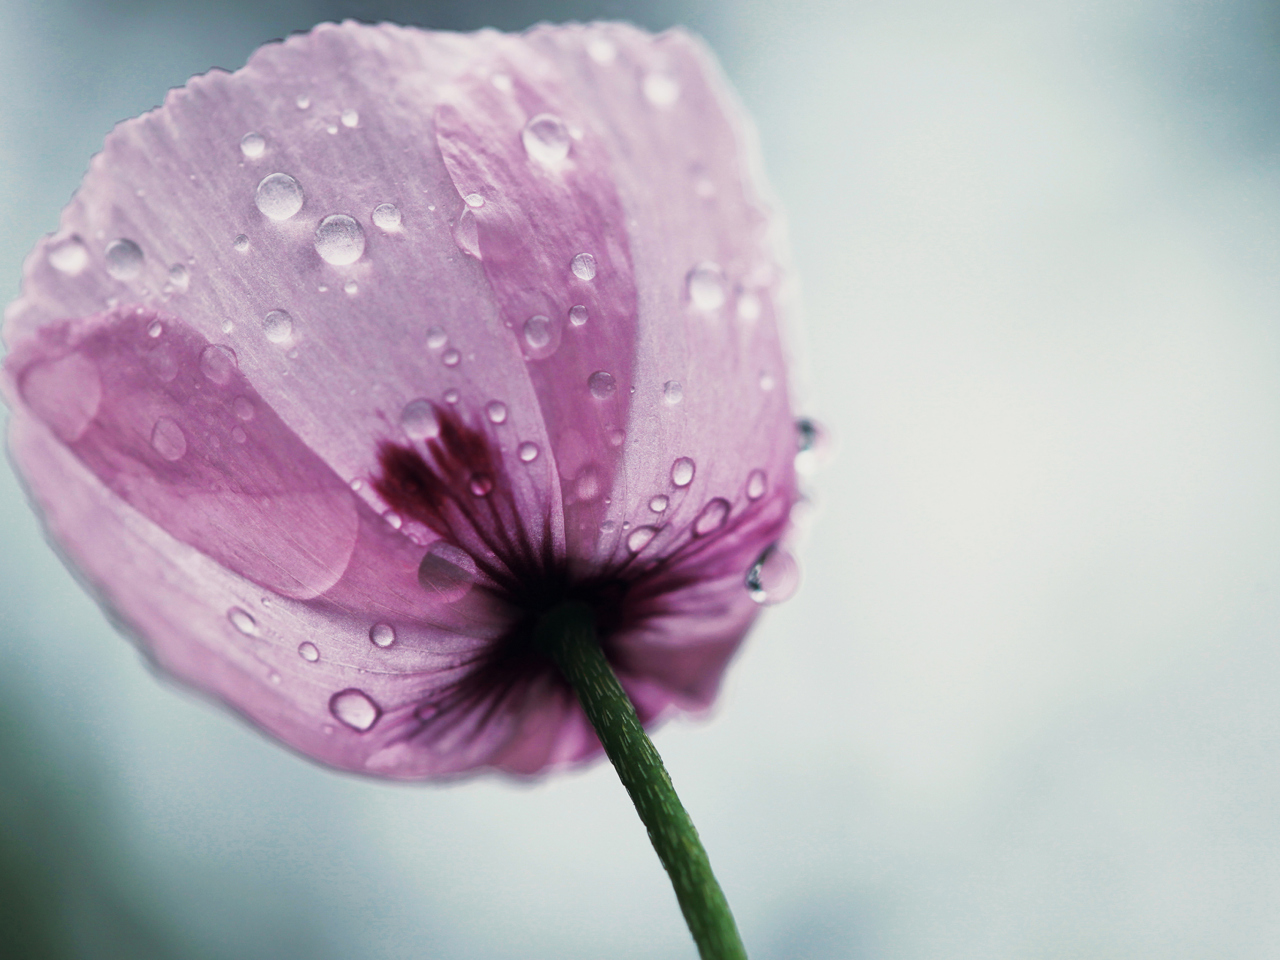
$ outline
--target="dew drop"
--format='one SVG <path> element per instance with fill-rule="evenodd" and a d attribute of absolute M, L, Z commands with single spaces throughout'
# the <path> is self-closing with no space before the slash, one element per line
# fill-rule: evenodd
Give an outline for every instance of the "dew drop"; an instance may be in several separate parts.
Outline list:
<path fill-rule="evenodd" d="M 723 275 L 719 266 L 710 262 L 703 262 L 696 265 L 690 272 L 687 279 L 690 300 L 697 309 L 706 312 L 718 310 L 725 303 L 725 293 Z"/>
<path fill-rule="evenodd" d="M 254 419 L 255 411 L 252 403 L 247 397 L 239 396 L 234 399 L 232 406 L 233 412 L 237 418 L 244 422 L 248 422 Z"/>
<path fill-rule="evenodd" d="M 631 531 L 626 540 L 627 549 L 633 554 L 638 554 L 653 540 L 658 531 L 656 527 L 650 526 L 641 526 Z"/>
<path fill-rule="evenodd" d="M 355 295 L 359 289 L 357 281 L 352 279 L 345 282 L 343 288 L 345 293 L 349 295 Z"/>
<path fill-rule="evenodd" d="M 525 340 L 528 346 L 536 350 L 540 350 L 548 346 L 552 339 L 552 332 L 550 319 L 542 315 L 535 315 L 526 320 L 523 330 Z"/>
<path fill-rule="evenodd" d="M 449 388 L 443 393 L 443 398 L 446 403 L 453 405 L 458 403 L 460 398 L 460 392 L 455 388 Z"/>
<path fill-rule="evenodd" d="M 448 338 L 444 330 L 439 327 L 432 327 L 427 331 L 426 340 L 427 346 L 431 349 L 441 349 L 446 345 Z"/>
<path fill-rule="evenodd" d="M 518 448 L 518 456 L 521 461 L 525 463 L 533 462 L 539 456 L 540 450 L 537 444 L 532 442 L 527 441 L 521 443 Z"/>
<path fill-rule="evenodd" d="M 467 194 L 464 201 L 468 207 L 475 209 L 483 207 L 485 203 L 485 198 L 481 195 L 477 193 Z"/>
<path fill-rule="evenodd" d="M 177 461 L 183 457 L 187 449 L 187 442 L 184 432 L 177 422 L 167 417 L 161 417 L 155 422 L 151 436 L 151 444 L 158 454 L 166 460 L 171 461 Z"/>
<path fill-rule="evenodd" d="M 649 508 L 652 512 L 661 513 L 665 511 L 669 504 L 669 500 L 667 496 L 663 495 L 654 495 L 649 502 Z"/>
<path fill-rule="evenodd" d="M 443 541 L 435 541 L 428 550 L 419 564 L 418 575 L 419 584 L 438 602 L 451 603 L 460 599 L 468 593 L 476 581 L 478 571 L 473 559 L 466 551 Z"/>
<path fill-rule="evenodd" d="M 767 476 L 763 470 L 757 469 L 749 473 L 746 485 L 746 494 L 749 500 L 759 500 L 767 490 Z"/>
<path fill-rule="evenodd" d="M 338 128 L 337 124 L 331 124 L 326 127 L 327 133 L 331 135 L 336 135 L 338 132 Z"/>
<path fill-rule="evenodd" d="M 179 292 L 185 291 L 189 288 L 190 278 L 189 272 L 186 266 L 180 263 L 176 263 L 170 266 L 168 273 L 170 284 Z"/>
<path fill-rule="evenodd" d="M 600 530 L 605 533 L 611 533 L 616 527 L 616 522 L 611 519 L 603 521 L 600 525 Z"/>
<path fill-rule="evenodd" d="M 237 425 L 231 430 L 231 436 L 234 442 L 238 444 L 243 444 L 247 442 L 248 437 L 246 431 L 241 427 Z"/>
<path fill-rule="evenodd" d="M 572 325 L 576 327 L 580 327 L 586 324 L 588 320 L 588 311 L 585 305 L 574 305 L 569 312 L 569 318 Z"/>
<path fill-rule="evenodd" d="M 590 376 L 588 383 L 589 391 L 594 398 L 601 400 L 609 398 L 615 393 L 617 385 L 616 380 L 612 374 L 605 371 L 597 371 Z"/>
<path fill-rule="evenodd" d="M 680 403 L 683 398 L 683 389 L 682 384 L 678 381 L 672 380 L 665 382 L 663 390 L 663 395 L 665 402 L 669 405 L 675 405 Z"/>
<path fill-rule="evenodd" d="M 237 360 L 233 351 L 225 346 L 212 344 L 205 347 L 200 354 L 199 364 L 201 371 L 206 378 L 215 384 L 224 385 L 230 381 L 237 367 Z"/>
<path fill-rule="evenodd" d="M 748 322 L 754 322 L 760 318 L 762 310 L 762 305 L 758 296 L 752 292 L 746 291 L 739 295 L 737 302 L 736 311 L 739 319 Z"/>
<path fill-rule="evenodd" d="M 706 504 L 694 522 L 694 533 L 698 536 L 704 536 L 717 530 L 724 525 L 730 510 L 730 504 L 723 498 L 714 498 Z"/>
<path fill-rule="evenodd" d="M 265 138 L 260 134 L 255 132 L 251 132 L 244 135 L 240 141 L 240 149 L 245 157 L 251 159 L 255 159 L 262 156 L 265 150 Z"/>
<path fill-rule="evenodd" d="M 269 341 L 276 344 L 286 344 L 291 340 L 293 332 L 293 319 L 285 310 L 272 310 L 264 316 L 263 325 L 264 334 Z"/>
<path fill-rule="evenodd" d="M 615 45 L 610 41 L 600 38 L 591 41 L 588 47 L 588 54 L 597 64 L 606 65 L 612 63 L 618 54 Z"/>
<path fill-rule="evenodd" d="M 507 406 L 502 401 L 492 400 L 486 406 L 486 413 L 489 420 L 495 424 L 502 424 L 507 420 L 508 412 Z"/>
<path fill-rule="evenodd" d="M 350 728 L 358 732 L 366 732 L 374 726 L 381 715 L 381 710 L 363 691 L 353 688 L 335 693 L 330 700 L 330 711 L 335 718 Z"/>
<path fill-rule="evenodd" d="M 228 610 L 227 616 L 232 625 L 241 633 L 247 636 L 256 636 L 258 632 L 258 627 L 254 618 L 246 611 L 238 607 L 233 607 Z"/>
<path fill-rule="evenodd" d="M 646 99 L 655 106 L 667 107 L 675 103 L 680 94 L 680 88 L 678 82 L 668 74 L 654 72 L 645 76 L 642 86 Z"/>
<path fill-rule="evenodd" d="M 299 94 L 296 98 L 295 102 L 297 107 L 304 110 L 309 108 L 311 104 L 311 99 L 309 95 L 303 94 Z"/>
<path fill-rule="evenodd" d="M 674 461 L 671 472 L 672 483 L 677 487 L 687 487 L 693 480 L 696 470 L 695 462 L 689 457 L 681 457 Z"/>
<path fill-rule="evenodd" d="M 108 273 L 117 280 L 124 280 L 134 278 L 141 272 L 144 256 L 142 251 L 138 244 L 128 238 L 120 238 L 111 242 L 107 247 L 105 253 L 106 264 Z"/>
<path fill-rule="evenodd" d="M 148 326 L 146 332 L 149 338 L 159 338 L 163 332 L 163 325 L 158 319 L 152 321 Z"/>
<path fill-rule="evenodd" d="M 320 654 L 317 647 L 312 643 L 308 641 L 303 641 L 297 649 L 298 654 L 305 660 L 312 663 L 317 662 L 320 658 Z"/>
<path fill-rule="evenodd" d="M 365 249 L 365 238 L 362 226 L 353 218 L 344 214 L 334 214 L 324 218 L 316 229 L 314 242 L 316 250 L 326 262 L 336 265 L 349 265 L 360 259 Z"/>
<path fill-rule="evenodd" d="M 412 439 L 421 441 L 439 436 L 440 426 L 432 404 L 427 399 L 416 399 L 406 404 L 401 413 L 401 424 L 407 435 Z"/>
<path fill-rule="evenodd" d="M 238 234 L 233 241 L 233 248 L 240 253 L 244 253 L 248 251 L 250 244 L 249 238 L 243 234 Z"/>
<path fill-rule="evenodd" d="M 263 179 L 258 185 L 255 196 L 255 202 L 260 212 L 272 220 L 283 221 L 292 217 L 302 208 L 304 200 L 302 188 L 293 177 L 283 173 L 274 173 Z"/>
<path fill-rule="evenodd" d="M 526 151 L 530 158 L 545 166 L 552 167 L 559 165 L 568 155 L 572 143 L 567 127 L 561 119 L 549 113 L 543 113 L 535 116 L 526 124 L 522 132 L 522 140 Z"/>
<path fill-rule="evenodd" d="M 601 479 L 597 468 L 593 465 L 587 465 L 576 478 L 574 490 L 578 501 L 593 501 L 601 494 Z"/>
<path fill-rule="evenodd" d="M 493 490 L 493 482 L 491 477 L 483 473 L 476 473 L 470 478 L 469 485 L 470 492 L 477 497 L 485 497 Z"/>
<path fill-rule="evenodd" d="M 227 319 L 222 322 L 220 329 L 225 334 L 229 334 L 234 330 L 234 325 L 231 320 Z"/>
<path fill-rule="evenodd" d="M 382 517 L 389 527 L 395 530 L 400 530 L 403 525 L 403 519 L 399 514 L 393 511 L 389 511 Z"/>
<path fill-rule="evenodd" d="M 279 685 L 282 681 L 281 675 L 275 671 L 271 671 L 269 674 L 269 681 L 274 685 Z"/>
<path fill-rule="evenodd" d="M 401 229 L 402 217 L 400 210 L 393 204 L 388 202 L 380 204 L 372 211 L 372 222 L 380 229 L 387 232 L 392 232 Z"/>
<path fill-rule="evenodd" d="M 389 624 L 381 622 L 373 625 L 369 632 L 369 636 L 372 643 L 381 648 L 386 648 L 390 646 L 395 642 L 396 636 L 394 628 Z"/>
<path fill-rule="evenodd" d="M 455 367 L 461 362 L 461 353 L 456 349 L 450 347 L 442 356 L 442 362 L 447 367 Z"/>
<path fill-rule="evenodd" d="M 775 544 L 765 550 L 746 574 L 745 585 L 752 600 L 761 604 L 769 605 L 783 602 L 793 596 L 799 586 L 800 574 L 798 565 L 790 553 Z"/>
<path fill-rule="evenodd" d="M 763 392 L 770 392 L 774 389 L 776 382 L 773 376 L 766 371 L 761 371 L 759 378 L 759 385 Z"/>
<path fill-rule="evenodd" d="M 357 126 L 359 122 L 359 114 L 355 109 L 347 108 L 342 111 L 340 119 L 342 124 L 349 128 L 353 128 Z"/>
<path fill-rule="evenodd" d="M 573 273 L 578 279 L 585 281 L 592 281 L 597 273 L 597 266 L 594 256 L 589 253 L 579 253 L 573 257 L 570 265 Z"/>
<path fill-rule="evenodd" d="M 79 274 L 88 263 L 88 251 L 80 237 L 74 235 L 51 244 L 47 247 L 47 256 L 50 263 L 53 267 L 64 274 L 73 275 Z"/>

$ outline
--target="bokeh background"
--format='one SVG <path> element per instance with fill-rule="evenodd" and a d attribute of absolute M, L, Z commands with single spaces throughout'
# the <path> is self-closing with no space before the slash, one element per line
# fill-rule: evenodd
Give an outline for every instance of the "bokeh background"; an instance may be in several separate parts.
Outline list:
<path fill-rule="evenodd" d="M 625 18 L 655 29 L 685 23 L 712 44 L 760 128 L 766 167 L 788 216 L 804 300 L 808 403 L 837 436 L 836 452 L 814 483 L 818 519 L 803 552 L 807 582 L 793 602 L 769 612 L 739 658 L 710 721 L 669 723 L 656 740 L 704 836 L 755 960 L 886 958 L 1276 958 L 1280 949 L 1280 11 L 1250 0 L 640 2 L 226 0 L 203 9 L 162 0 L 0 0 L 0 301 L 17 296 L 21 258 L 56 219 L 111 124 L 159 103 L 166 89 L 214 65 L 237 69 L 258 44 L 331 18 L 391 19 L 442 28 L 522 28 L 538 20 Z M 667 883 L 612 771 L 603 765 L 529 786 L 491 778 L 445 787 L 392 786 L 333 774 L 275 747 L 228 714 L 152 675 L 54 558 L 10 471 L 0 469 L 0 956 L 100 960 L 208 960 L 688 958 L 694 954 Z"/>

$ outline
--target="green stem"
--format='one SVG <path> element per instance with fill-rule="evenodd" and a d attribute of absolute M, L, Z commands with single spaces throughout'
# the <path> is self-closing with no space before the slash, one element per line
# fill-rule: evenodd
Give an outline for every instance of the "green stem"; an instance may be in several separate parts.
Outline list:
<path fill-rule="evenodd" d="M 538 623 L 535 642 L 554 662 L 574 690 L 631 799 L 672 882 L 680 906 L 702 960 L 746 960 L 746 954 L 725 897 L 713 873 L 698 833 L 679 799 L 657 751 L 643 729 L 633 705 L 609 665 L 596 638 L 593 612 L 585 603 L 569 602 L 550 610 Z"/>

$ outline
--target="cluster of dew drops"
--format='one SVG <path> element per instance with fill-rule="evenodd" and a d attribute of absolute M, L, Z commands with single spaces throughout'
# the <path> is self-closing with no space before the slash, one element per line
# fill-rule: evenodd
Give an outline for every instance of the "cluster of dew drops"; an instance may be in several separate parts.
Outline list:
<path fill-rule="evenodd" d="M 340 267 L 354 264 L 364 256 L 367 238 L 359 220 L 347 213 L 332 213 L 322 218 L 314 233 L 314 249 L 325 262 Z M 777 545 L 769 547 L 747 572 L 744 583 L 752 599 L 763 604 L 787 599 L 794 590 L 798 576 L 793 559 Z M 530 160 L 554 170 L 566 160 L 580 131 L 572 131 L 559 117 L 544 113 L 532 117 L 522 130 L 522 143 Z M 254 204 L 265 218 L 282 224 L 298 214 L 306 201 L 301 183 L 288 173 L 275 172 L 261 178 L 254 192 Z M 725 276 L 717 263 L 697 262 L 686 276 L 688 302 L 706 315 L 720 311 L 727 301 Z M 372 728 L 382 711 L 364 692 L 353 688 L 335 693 L 330 701 L 330 712 L 345 725 L 361 733 Z M 105 245 L 105 269 L 115 280 L 132 281 L 142 273 L 146 256 L 137 242 L 122 236 Z M 89 250 L 78 235 L 51 243 L 46 254 L 51 265 L 63 274 L 77 275 L 89 264 Z M 440 428 L 430 401 L 417 398 L 402 408 L 401 425 L 410 438 L 421 441 L 437 436 Z M 678 79 L 660 70 L 643 76 L 640 92 L 657 109 L 669 108 L 680 98 Z M 520 333 L 531 356 L 545 356 L 548 348 L 554 349 L 555 325 L 549 316 L 537 315 L 527 318 Z M 289 347 L 294 339 L 294 318 L 284 309 L 271 309 L 262 317 L 261 334 L 272 344 Z M 179 425 L 164 417 L 155 426 L 151 442 L 166 460 L 183 456 L 186 444 Z M 710 499 L 693 521 L 694 536 L 706 536 L 725 524 L 731 508 L 726 498 Z M 425 343 L 446 368 L 457 368 L 463 356 L 440 327 L 429 328 Z M 373 225 L 386 234 L 403 232 L 403 214 L 393 202 L 378 203 L 369 214 Z M 591 398 L 602 402 L 614 396 L 618 385 L 614 374 L 600 369 L 589 376 L 586 387 Z M 631 554 L 639 554 L 660 533 L 660 526 L 645 523 L 630 530 L 623 543 Z M 679 490 L 691 486 L 697 470 L 693 458 L 679 457 L 670 466 L 670 485 Z M 576 279 L 590 283 L 600 270 L 592 252 L 577 253 L 567 266 Z M 247 162 L 267 156 L 268 140 L 259 132 L 249 132 L 240 139 L 240 150 Z M 257 637 L 261 631 L 254 617 L 241 607 L 232 607 L 226 616 L 234 628 L 244 636 Z M 736 312 L 741 321 L 759 320 L 762 308 L 758 295 L 745 289 L 738 294 Z M 797 421 L 799 457 L 809 456 L 816 447 L 821 434 L 810 420 Z M 169 267 L 163 293 L 184 293 L 191 282 L 187 264 L 176 263 Z M 397 638 L 393 625 L 379 621 L 368 630 L 370 643 L 381 650 L 393 646 Z M 587 50 L 596 63 L 607 66 L 616 59 L 616 48 L 608 40 L 596 39 Z M 757 501 L 767 492 L 767 475 L 758 468 L 748 475 L 745 491 L 749 501 Z M 684 400 L 684 386 L 671 379 L 662 385 L 663 402 L 672 407 Z M 566 314 L 571 329 L 582 329 L 590 321 L 587 306 L 574 303 Z M 492 399 L 483 412 L 492 425 L 503 425 L 508 419 L 507 406 Z M 536 443 L 524 440 L 516 447 L 517 458 L 526 465 L 537 461 L 541 452 Z M 469 481 L 472 495 L 484 497 L 492 490 L 492 479 L 478 474 Z M 296 652 L 307 663 L 317 663 L 322 657 L 316 644 L 305 640 Z M 671 502 L 667 494 L 654 494 L 647 507 L 655 516 L 665 514 Z M 462 584 L 467 577 L 456 558 L 436 558 Z M 252 244 L 248 234 L 237 234 L 231 244 L 236 253 L 249 254 Z M 484 207 L 486 198 L 475 192 L 464 197 L 464 212 Z M 338 118 L 346 129 L 359 126 L 358 111 L 348 108 Z M 703 177 L 694 188 L 701 198 L 713 194 L 715 185 Z M 499 90 L 511 92 L 511 78 L 497 73 L 490 80 Z M 761 371 L 758 382 L 763 391 L 773 390 L 776 381 L 769 371 Z M 443 392 L 445 403 L 456 404 L 461 396 L 455 387 Z M 311 107 L 310 97 L 301 94 L 295 101 L 300 111 Z M 349 296 L 358 293 L 357 281 L 348 280 L 342 288 Z M 473 257 L 479 254 L 460 238 L 457 244 Z M 328 134 L 339 134 L 338 122 L 326 126 Z M 157 337 L 161 329 L 157 321 L 147 333 Z M 273 671 L 269 681 L 279 684 L 281 675 Z M 399 518 L 388 514 L 388 521 L 397 527 Z"/>

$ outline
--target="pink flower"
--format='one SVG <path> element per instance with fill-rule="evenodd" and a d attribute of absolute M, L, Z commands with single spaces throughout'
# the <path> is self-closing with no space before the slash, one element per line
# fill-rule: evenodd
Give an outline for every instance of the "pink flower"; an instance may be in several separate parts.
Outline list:
<path fill-rule="evenodd" d="M 445 34 L 346 23 L 263 48 L 235 75 L 214 71 L 169 94 L 164 106 L 113 131 L 59 225 L 28 259 L 22 295 L 7 311 L 3 391 L 11 408 L 10 449 L 54 542 L 161 669 L 222 700 L 301 753 L 345 769 L 401 778 L 437 777 L 486 765 L 524 774 L 594 755 L 600 747 L 571 690 L 529 644 L 536 614 L 566 597 L 591 603 L 606 653 L 646 723 L 671 709 L 705 708 L 766 593 L 785 594 L 795 570 L 776 544 L 795 500 L 795 435 L 778 321 L 785 288 L 749 132 L 708 53 L 683 32 L 651 36 L 622 25 L 539 27 L 522 36 Z"/>

